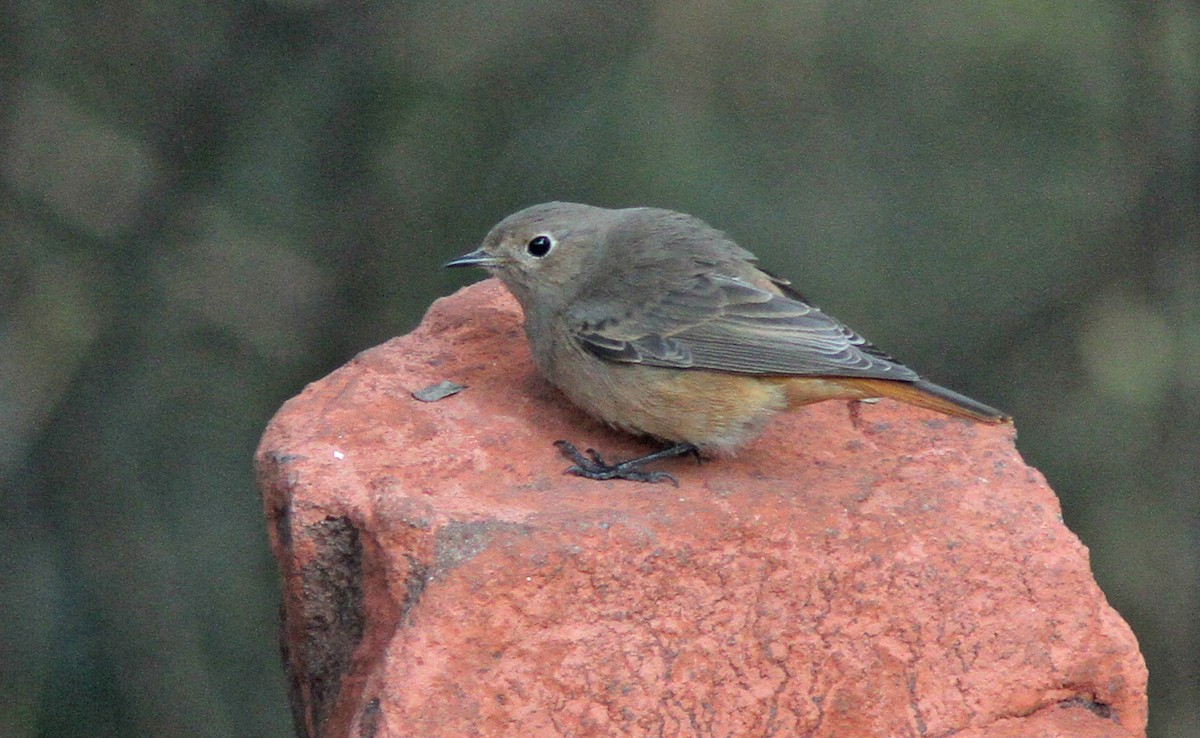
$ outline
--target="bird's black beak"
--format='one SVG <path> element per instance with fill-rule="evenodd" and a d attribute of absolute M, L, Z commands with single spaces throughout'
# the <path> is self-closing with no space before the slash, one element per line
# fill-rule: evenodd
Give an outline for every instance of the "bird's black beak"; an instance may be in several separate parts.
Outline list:
<path fill-rule="evenodd" d="M 494 267 L 500 265 L 500 259 L 481 248 L 446 262 L 442 267 L 447 268 L 475 266 L 485 268 Z"/>

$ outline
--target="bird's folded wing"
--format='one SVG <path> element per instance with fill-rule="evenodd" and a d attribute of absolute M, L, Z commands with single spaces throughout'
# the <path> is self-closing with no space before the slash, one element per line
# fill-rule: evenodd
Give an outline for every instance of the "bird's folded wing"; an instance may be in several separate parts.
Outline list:
<path fill-rule="evenodd" d="M 765 290 L 741 279 L 727 275 L 701 274 L 682 284 L 648 296 L 632 309 L 616 310 L 602 301 L 580 301 L 568 316 L 573 328 L 573 337 L 586 349 L 605 360 L 677 368 L 693 368 L 762 375 L 834 376 L 890 379 L 912 381 L 919 375 L 884 354 L 847 327 L 799 299 Z"/>

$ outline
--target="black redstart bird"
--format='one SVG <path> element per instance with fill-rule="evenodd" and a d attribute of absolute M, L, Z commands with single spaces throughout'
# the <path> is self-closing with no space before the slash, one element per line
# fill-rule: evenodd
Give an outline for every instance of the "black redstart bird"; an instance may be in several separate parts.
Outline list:
<path fill-rule="evenodd" d="M 523 307 L 526 332 L 538 371 L 584 411 L 619 429 L 655 438 L 668 445 L 653 454 L 611 464 L 590 448 L 586 457 L 565 440 L 555 443 L 575 464 L 566 471 L 590 478 L 675 482 L 668 473 L 641 470 L 648 462 L 703 451 L 729 451 L 755 436 L 770 416 L 790 407 L 831 399 L 890 398 L 950 415 L 991 423 L 1010 422 L 1001 411 L 927 381 L 809 303 L 785 281 L 756 267 L 756 257 L 704 222 L 687 214 L 652 208 L 607 209 L 574 203 L 550 202 L 523 209 L 496 224 L 478 249 L 446 263 L 447 267 L 478 266 L 497 276 Z"/>

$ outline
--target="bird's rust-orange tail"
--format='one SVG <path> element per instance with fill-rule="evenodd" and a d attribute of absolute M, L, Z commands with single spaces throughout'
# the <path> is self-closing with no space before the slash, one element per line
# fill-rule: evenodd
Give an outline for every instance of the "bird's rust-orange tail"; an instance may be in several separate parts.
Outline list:
<path fill-rule="evenodd" d="M 914 382 L 878 379 L 844 378 L 837 380 L 842 386 L 862 393 L 862 397 L 884 397 L 954 416 L 995 424 L 1012 422 L 1010 416 L 996 409 L 946 388 L 924 380 L 918 380 Z"/>

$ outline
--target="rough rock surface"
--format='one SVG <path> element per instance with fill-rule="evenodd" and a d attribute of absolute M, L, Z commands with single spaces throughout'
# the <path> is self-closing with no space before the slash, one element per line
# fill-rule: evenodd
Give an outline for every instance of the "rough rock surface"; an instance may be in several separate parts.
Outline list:
<path fill-rule="evenodd" d="M 417 331 L 365 352 L 285 404 L 267 428 L 256 459 L 272 545 L 283 575 L 283 641 L 298 727 L 308 736 L 973 736 L 1143 736 L 1147 674 L 1134 637 L 1089 574 L 1087 550 L 1063 525 L 1056 496 L 1014 450 L 1012 429 L 953 420 L 887 401 L 860 405 L 855 423 L 845 402 L 828 402 L 782 415 L 734 459 L 666 461 L 681 486 L 592 481 L 562 474 L 567 463 L 550 444 L 560 437 L 629 457 L 649 448 L 584 416 L 535 374 L 521 328 L 519 307 L 492 279 L 436 302 Z M 467 389 L 434 402 L 420 402 L 410 393 L 447 379 Z"/>

